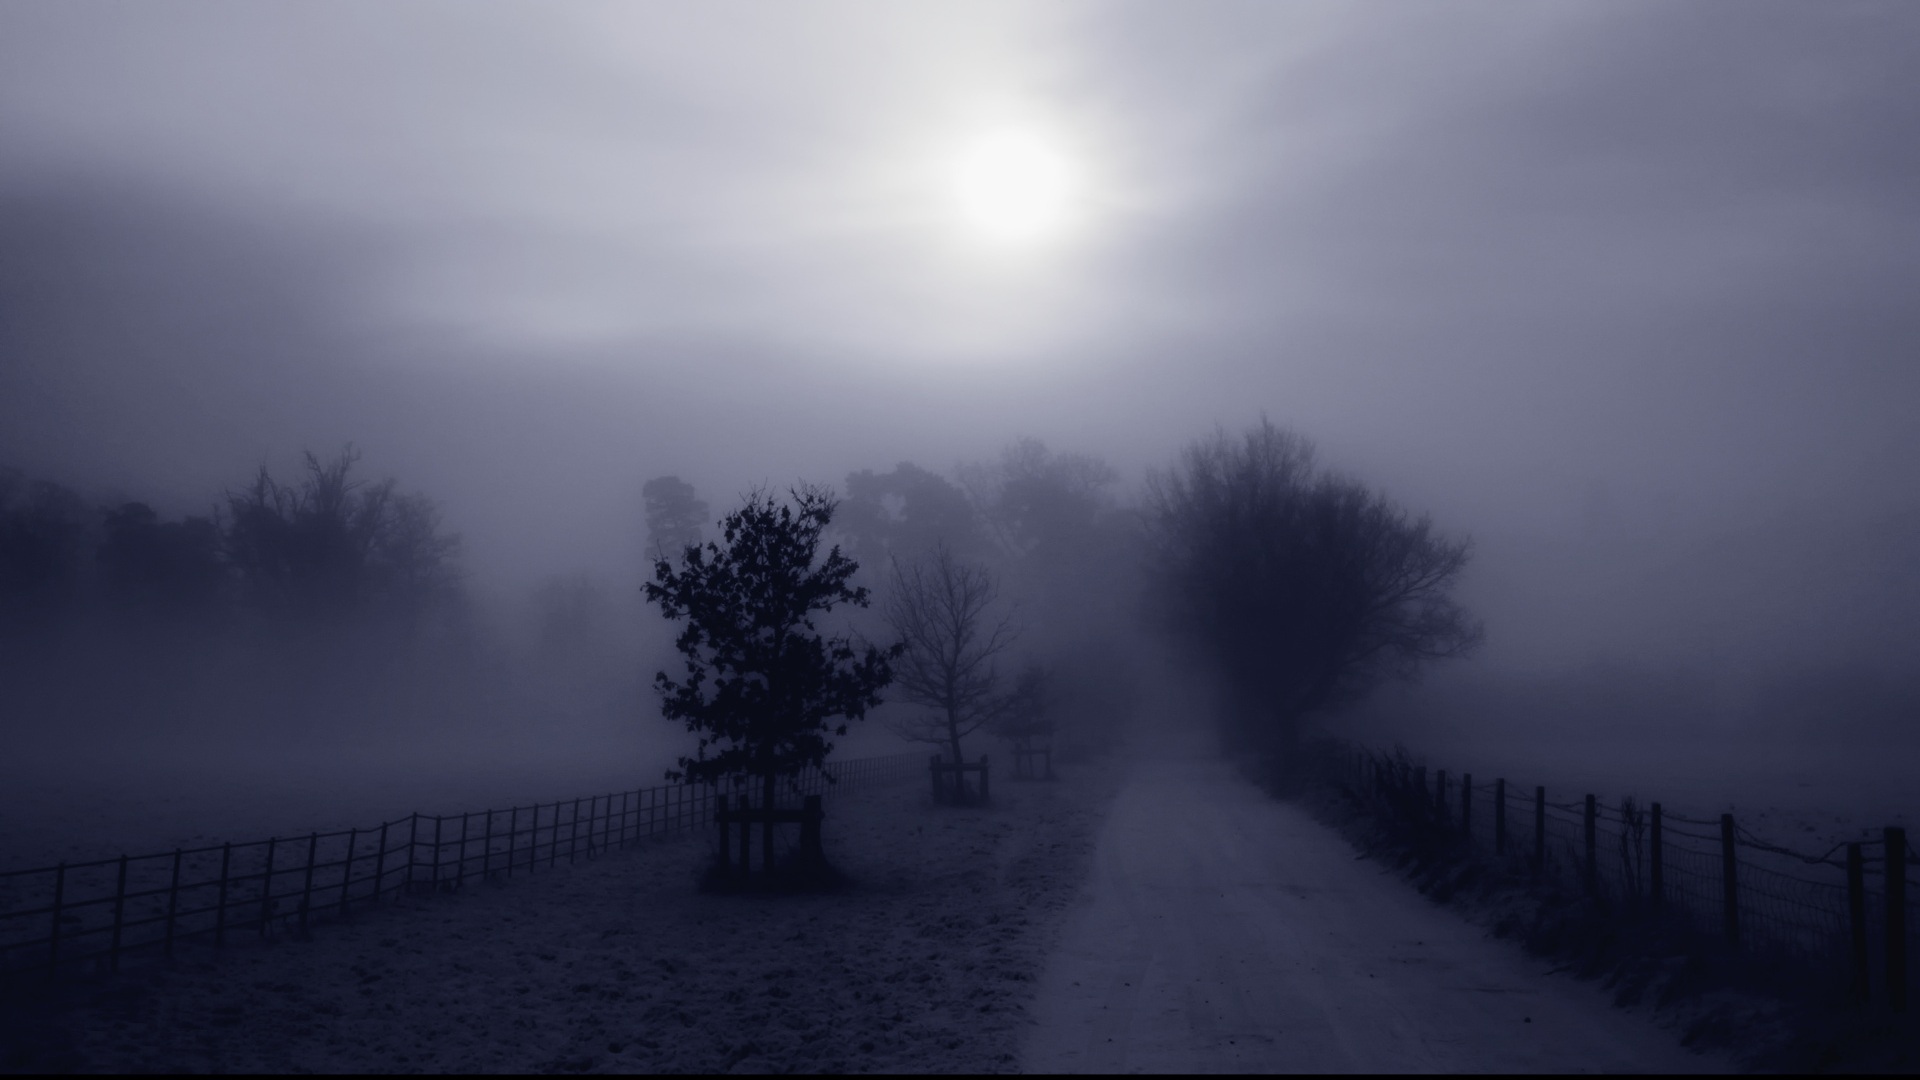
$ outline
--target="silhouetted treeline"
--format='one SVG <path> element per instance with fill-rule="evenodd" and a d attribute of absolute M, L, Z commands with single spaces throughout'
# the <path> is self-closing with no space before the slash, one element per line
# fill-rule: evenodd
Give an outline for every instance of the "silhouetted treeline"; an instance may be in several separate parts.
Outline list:
<path fill-rule="evenodd" d="M 221 493 L 204 514 L 170 518 L 141 501 L 95 502 L 54 481 L 0 471 L 0 695 L 14 740 L 87 738 L 100 735 L 167 742 L 197 734 L 246 734 L 270 742 L 296 732 L 307 738 L 343 738 L 419 722 L 441 710 L 440 690 L 470 682 L 472 639 L 458 565 L 458 540 L 443 529 L 433 502 L 390 479 L 364 480 L 355 471 L 359 456 L 350 448 L 327 460 L 307 453 L 298 472 L 284 479 L 263 466 L 247 486 Z"/>
<path fill-rule="evenodd" d="M 307 452 L 302 473 L 291 481 L 278 480 L 262 465 L 248 487 L 224 493 L 208 514 L 168 521 L 144 501 L 95 506 L 57 481 L 25 478 L 18 470 L 0 469 L 0 617 L 14 633 L 45 633 L 77 618 L 204 621 L 211 617 L 245 615 L 259 622 L 310 623 L 376 613 L 409 615 L 458 597 L 458 538 L 443 532 L 436 507 L 422 494 L 401 492 L 392 478 L 367 483 L 352 475 L 359 456 L 350 448 L 328 461 Z"/>

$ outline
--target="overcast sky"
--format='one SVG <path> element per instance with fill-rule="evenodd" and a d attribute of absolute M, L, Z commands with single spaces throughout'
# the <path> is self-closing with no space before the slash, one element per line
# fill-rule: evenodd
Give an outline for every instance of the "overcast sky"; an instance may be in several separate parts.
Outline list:
<path fill-rule="evenodd" d="M 1554 539 L 1602 531 L 1666 543 L 1666 553 L 1784 515 L 1868 528 L 1920 507 L 1920 4 L 1831 2 L 750 4 L 9 2 L 0 6 L 0 462 L 193 510 L 259 465 L 355 441 L 369 466 L 439 498 L 482 574 L 606 570 L 629 559 L 642 479 L 677 471 L 722 506 L 753 481 L 826 480 L 907 458 L 940 470 L 1025 434 L 1107 458 L 1132 476 L 1218 423 L 1239 428 L 1265 414 L 1318 440 L 1325 456 L 1481 542 L 1481 590 L 1497 607 L 1540 589 L 1522 568 Z M 955 194 L 970 149 L 1009 131 L 1043 148 L 1064 178 L 1048 227 L 1015 241 L 986 234 Z"/>

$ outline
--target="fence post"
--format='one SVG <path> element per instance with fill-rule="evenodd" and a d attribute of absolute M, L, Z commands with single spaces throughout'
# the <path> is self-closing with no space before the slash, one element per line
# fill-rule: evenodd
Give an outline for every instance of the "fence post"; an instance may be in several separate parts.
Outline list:
<path fill-rule="evenodd" d="M 518 808 L 516 804 L 510 811 L 510 819 L 508 836 L 509 846 L 506 856 L 506 873 L 510 881 L 513 876 L 514 870 L 514 860 L 518 828 L 517 829 Z"/>
<path fill-rule="evenodd" d="M 1664 865 L 1663 814 L 1661 802 L 1651 803 L 1650 824 L 1650 902 L 1653 908 L 1659 909 L 1664 903 Z"/>
<path fill-rule="evenodd" d="M 377 905 L 383 900 L 384 880 L 384 867 L 388 846 L 388 833 L 390 823 L 383 822 L 380 829 L 374 879 L 374 888 L 372 894 L 373 902 Z"/>
<path fill-rule="evenodd" d="M 1495 784 L 1495 791 L 1493 803 L 1494 827 L 1494 847 L 1496 855 L 1504 855 L 1506 847 L 1506 781 L 1502 778 L 1497 778 Z"/>
<path fill-rule="evenodd" d="M 823 858 L 821 831 L 822 827 L 822 797 L 818 794 L 811 794 L 804 797 L 803 804 L 802 834 L 800 844 L 804 862 L 817 863 Z"/>
<path fill-rule="evenodd" d="M 1472 835 L 1471 829 L 1472 793 L 1472 773 L 1463 773 L 1461 779 L 1461 802 L 1462 806 L 1461 825 L 1462 836 L 1471 843 Z"/>
<path fill-rule="evenodd" d="M 1903 1012 L 1906 1004 L 1907 981 L 1906 960 L 1907 947 L 1905 858 L 1907 846 L 1905 828 L 1896 826 L 1889 826 L 1884 829 L 1886 876 L 1885 896 L 1886 918 L 1886 967 L 1887 999 L 1892 1012 Z"/>
<path fill-rule="evenodd" d="M 1858 843 L 1848 843 L 1846 861 L 1852 977 L 1852 997 L 1857 1005 L 1864 1006 L 1869 1003 L 1870 965 L 1865 898 L 1863 847 Z"/>
<path fill-rule="evenodd" d="M 440 884 L 441 858 L 443 835 L 443 815 L 434 815 L 433 856 L 430 879 L 430 889 L 437 894 Z"/>
<path fill-rule="evenodd" d="M 569 858 L 570 864 L 576 861 L 578 852 L 580 799 L 576 798 L 572 808 L 569 824 Z"/>
<path fill-rule="evenodd" d="M 1545 829 L 1545 786 L 1537 786 L 1534 811 L 1534 853 L 1533 860 L 1536 872 L 1543 872 L 1545 868 L 1547 851 Z"/>
<path fill-rule="evenodd" d="M 1589 793 L 1585 798 L 1583 820 L 1584 856 L 1583 878 L 1586 891 L 1591 895 L 1597 891 L 1596 797 Z"/>
<path fill-rule="evenodd" d="M 350 828 L 349 839 L 344 860 L 339 913 L 344 918 L 349 913 L 349 897 L 357 844 L 357 827 Z"/>
<path fill-rule="evenodd" d="M 467 857 L 466 850 L 469 838 L 471 811 L 462 813 L 461 832 L 457 847 L 455 881 L 454 890 L 458 891 L 464 888 L 464 868 Z"/>
<path fill-rule="evenodd" d="M 559 818 L 558 813 L 561 802 L 557 801 L 553 806 L 554 818 L 551 827 L 549 861 L 549 868 L 554 867 L 557 863 Z"/>
<path fill-rule="evenodd" d="M 109 954 L 109 971 L 118 972 L 124 917 L 128 857 L 123 854 L 119 859 L 113 921 Z"/>
<path fill-rule="evenodd" d="M 750 797 L 743 788 L 738 794 L 738 808 L 741 812 L 739 823 L 740 833 L 739 867 L 743 878 L 751 874 L 751 838 L 752 834 L 751 821 L 747 813 L 750 809 Z"/>
<path fill-rule="evenodd" d="M 309 846 L 303 884 L 303 890 L 299 914 L 299 928 L 302 934 L 308 932 L 314 867 L 317 850 L 317 831 L 310 835 Z"/>
<path fill-rule="evenodd" d="M 1721 820 L 1724 924 L 1728 945 L 1738 948 L 1740 938 L 1737 881 L 1737 852 L 1734 820 L 1732 813 L 1723 813 Z"/>
<path fill-rule="evenodd" d="M 414 882 L 414 868 L 416 860 L 416 851 L 419 815 L 417 811 L 411 815 L 407 851 L 407 860 L 404 884 L 404 891 L 411 892 L 411 888 Z"/>
<path fill-rule="evenodd" d="M 52 908 L 52 921 L 49 942 L 48 979 L 53 981 L 57 972 L 58 958 L 64 901 L 64 884 L 66 865 L 63 860 L 57 867 Z"/>
<path fill-rule="evenodd" d="M 495 811 L 489 809 L 485 811 L 486 817 L 483 832 L 482 882 L 490 880 L 491 846 L 493 831 L 493 819 Z"/>
<path fill-rule="evenodd" d="M 164 956 L 168 959 L 173 958 L 179 885 L 183 854 L 181 849 L 177 848 L 174 853 L 168 897 L 168 902 L 164 941 Z"/>
<path fill-rule="evenodd" d="M 270 838 L 267 842 L 261 897 L 259 933 L 266 937 L 270 931 L 272 908 L 271 881 L 277 838 Z"/>
<path fill-rule="evenodd" d="M 226 921 L 227 900 L 229 891 L 231 852 L 231 843 L 223 843 L 221 867 L 217 896 L 215 946 L 223 946 Z"/>

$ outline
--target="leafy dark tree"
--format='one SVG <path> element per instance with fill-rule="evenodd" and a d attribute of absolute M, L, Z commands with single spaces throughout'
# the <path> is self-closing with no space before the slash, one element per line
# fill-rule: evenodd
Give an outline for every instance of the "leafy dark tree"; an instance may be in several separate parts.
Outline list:
<path fill-rule="evenodd" d="M 895 561 L 883 612 L 887 623 L 904 648 L 895 670 L 895 682 L 902 702 L 926 710 L 896 715 L 889 725 L 904 738 L 946 747 L 954 764 L 963 763 L 961 739 L 1004 715 L 1009 705 L 997 672 L 997 662 L 1018 634 L 1010 615 L 994 616 L 999 587 L 987 569 L 958 559 L 942 544 L 924 558 L 905 564 Z"/>
<path fill-rule="evenodd" d="M 50 481 L 28 481 L 18 471 L 0 469 L 0 616 L 21 620 L 45 618 L 79 603 L 83 558 L 91 515 L 84 501 L 75 492 Z"/>
<path fill-rule="evenodd" d="M 1233 698 L 1238 722 L 1229 734 L 1282 769 L 1293 767 L 1301 718 L 1350 702 L 1390 675 L 1409 677 L 1428 661 L 1468 654 L 1481 640 L 1481 628 L 1449 595 L 1469 557 L 1469 543 L 1440 537 L 1426 516 L 1414 517 L 1359 483 L 1319 471 L 1309 441 L 1264 420 L 1237 440 L 1223 431 L 1187 447 L 1174 470 L 1149 478 L 1149 498 L 1159 599 L 1181 635 L 1217 665 Z"/>
<path fill-rule="evenodd" d="M 664 714 L 699 735 L 697 756 L 683 757 L 666 778 L 708 783 L 735 776 L 757 780 L 768 808 L 774 803 L 778 780 L 821 765 L 834 746 L 826 736 L 845 736 L 848 721 L 862 719 L 892 679 L 891 662 L 901 650 L 859 646 L 847 635 L 825 636 L 814 620 L 841 604 L 867 606 L 868 590 L 848 584 L 858 565 L 833 546 L 822 560 L 818 546 L 837 506 L 829 489 L 805 486 L 790 491 L 790 505 L 756 491 L 721 521 L 722 542 L 684 548 L 677 567 L 665 558 L 654 561 L 654 581 L 644 586 L 645 596 L 670 620 L 686 622 L 675 643 L 685 659 L 686 676 L 679 681 L 660 671 L 654 679 Z M 772 852 L 773 822 L 765 825 L 766 853 Z"/>
<path fill-rule="evenodd" d="M 307 474 L 298 484 L 282 485 L 263 466 L 247 490 L 227 494 L 222 549 L 254 603 L 271 612 L 299 617 L 322 617 L 364 612 L 379 607 L 410 613 L 452 589 L 457 580 L 458 538 L 441 533 L 437 508 L 422 495 L 400 493 L 392 477 L 370 484 L 349 479 L 359 455 L 351 446 L 327 463 L 308 452 L 303 456 Z"/>
<path fill-rule="evenodd" d="M 220 535 L 217 526 L 208 518 L 190 517 L 178 522 L 161 522 L 153 509 L 143 502 L 128 502 L 104 515 L 104 538 L 96 554 L 108 600 L 120 609 L 159 615 L 205 614 L 219 604 L 228 574 L 220 556 Z"/>
<path fill-rule="evenodd" d="M 906 461 L 886 473 L 863 470 L 847 476 L 847 498 L 840 508 L 836 528 L 847 535 L 855 559 L 880 566 L 892 559 L 913 560 L 944 543 L 963 557 L 983 553 L 986 541 L 981 523 L 965 491 L 939 475 Z"/>
<path fill-rule="evenodd" d="M 708 505 L 698 499 L 694 487 L 670 474 L 649 480 L 641 487 L 648 532 L 648 551 L 652 558 L 669 558 L 677 555 L 689 546 L 701 544 L 702 530 L 708 519 Z"/>

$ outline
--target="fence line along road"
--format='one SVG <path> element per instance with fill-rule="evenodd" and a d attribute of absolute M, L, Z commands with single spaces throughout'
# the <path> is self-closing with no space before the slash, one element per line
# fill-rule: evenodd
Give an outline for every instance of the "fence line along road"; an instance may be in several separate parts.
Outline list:
<path fill-rule="evenodd" d="M 198 940 L 223 945 L 231 934 L 305 933 L 312 923 L 345 916 L 356 907 L 409 891 L 457 889 L 471 879 L 512 878 L 657 837 L 689 834 L 713 824 L 717 786 L 678 783 L 560 801 L 447 815 L 414 814 L 374 826 L 0 872 L 0 973 L 57 976 L 62 970 L 118 970 L 123 958 L 136 955 L 172 957 L 179 943 Z M 782 796 L 824 795 L 859 786 L 919 778 L 926 767 L 922 754 L 908 753 L 836 762 L 800 775 L 794 788 L 782 783 Z"/>
<path fill-rule="evenodd" d="M 1902 827 L 1891 826 L 1815 853 L 1757 838 L 1727 812 L 1715 818 L 1682 816 L 1657 802 L 1604 801 L 1589 793 L 1571 801 L 1501 778 L 1486 782 L 1417 765 L 1403 750 L 1390 754 L 1329 737 L 1318 744 L 1322 765 L 1373 809 L 1411 828 L 1430 847 L 1464 848 L 1467 855 L 1506 862 L 1540 880 L 1578 889 L 1605 904 L 1683 921 L 1729 948 L 1798 963 L 1863 1006 L 1877 1002 L 1896 1012 L 1905 1010 L 1916 941 L 1910 931 L 1920 863 Z"/>

